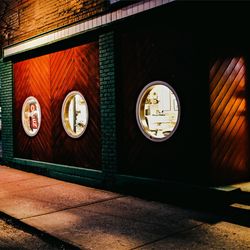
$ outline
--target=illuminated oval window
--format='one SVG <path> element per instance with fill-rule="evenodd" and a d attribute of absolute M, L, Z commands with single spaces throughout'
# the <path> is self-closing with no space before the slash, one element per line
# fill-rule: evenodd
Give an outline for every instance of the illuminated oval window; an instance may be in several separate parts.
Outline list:
<path fill-rule="evenodd" d="M 170 85 L 164 82 L 160 81 L 156 81 L 150 83 L 144 87 L 139 96 L 137 101 L 136 108 L 136 117 L 138 125 L 143 134 L 149 139 L 153 141 L 159 142 L 164 141 L 172 136 L 176 129 L 179 123 L 180 115 L 180 105 L 178 97 L 176 93 Z"/>
<path fill-rule="evenodd" d="M 23 104 L 22 109 L 22 123 L 25 133 L 29 136 L 35 136 L 38 132 L 40 128 L 41 120 L 41 110 L 40 105 L 38 101 L 35 97 L 31 96 L 27 98 Z"/>
<path fill-rule="evenodd" d="M 78 138 L 83 134 L 86 129 L 88 121 L 88 107 L 85 99 L 81 93 L 77 91 L 73 91 L 68 94 L 64 100 L 61 114 L 63 126 L 66 132 L 70 137 L 74 138 Z"/>

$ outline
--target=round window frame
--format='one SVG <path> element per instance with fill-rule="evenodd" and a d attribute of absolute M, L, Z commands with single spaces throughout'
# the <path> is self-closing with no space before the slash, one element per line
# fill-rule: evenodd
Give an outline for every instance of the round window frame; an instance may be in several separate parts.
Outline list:
<path fill-rule="evenodd" d="M 22 120 L 22 126 L 25 132 L 29 137 L 33 137 L 36 136 L 40 129 L 42 120 L 42 115 L 40 103 L 38 101 L 34 96 L 30 96 L 26 98 L 22 106 L 21 118 Z M 25 119 L 24 115 L 27 104 L 32 100 L 35 102 L 36 102 L 37 107 L 37 111 L 39 114 L 40 119 L 38 119 L 38 127 L 35 133 L 30 132 L 31 129 L 27 128 L 24 119 L 25 121 Z"/>
<path fill-rule="evenodd" d="M 87 102 L 82 93 L 78 91 L 72 91 L 68 93 L 64 99 L 61 110 L 61 119 L 63 127 L 68 136 L 75 139 L 80 138 L 85 132 L 88 125 L 89 119 L 89 111 Z M 67 107 L 67 103 L 72 100 L 70 99 L 69 101 L 68 99 L 76 95 L 80 95 L 80 96 L 85 102 L 87 114 L 86 125 L 82 131 L 78 134 L 73 134 L 73 133 L 69 131 L 70 130 L 73 131 L 70 129 L 68 130 L 68 126 L 66 125 L 65 118 L 65 108 Z"/>
<path fill-rule="evenodd" d="M 180 103 L 179 98 L 176 92 L 171 85 L 166 82 L 158 80 L 149 83 L 142 89 L 137 99 L 136 106 L 136 118 L 137 124 L 140 130 L 145 137 L 151 141 L 156 142 L 162 142 L 168 140 L 169 138 L 173 136 L 179 125 L 181 113 L 181 107 Z M 162 138 L 153 137 L 153 136 L 147 133 L 144 129 L 145 125 L 144 127 L 142 123 L 143 121 L 143 119 L 141 119 L 142 110 L 141 107 L 143 99 L 144 101 L 144 106 L 145 104 L 145 100 L 148 95 L 148 93 L 152 90 L 155 85 L 163 85 L 168 88 L 172 91 L 176 99 L 178 107 L 178 115 L 176 123 L 174 128 L 170 133 L 170 134 Z"/>

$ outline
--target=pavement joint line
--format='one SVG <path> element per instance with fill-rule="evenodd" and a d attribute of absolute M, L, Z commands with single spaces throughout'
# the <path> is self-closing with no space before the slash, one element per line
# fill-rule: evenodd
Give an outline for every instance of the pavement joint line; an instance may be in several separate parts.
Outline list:
<path fill-rule="evenodd" d="M 113 200 L 124 197 L 126 197 L 126 195 L 120 195 L 115 197 L 114 197 L 100 200 L 88 203 L 84 203 L 76 205 L 77 206 L 68 207 L 51 212 L 40 214 L 32 216 L 31 216 L 20 218 L 18 219 L 22 221 L 28 219 L 42 216 L 51 214 L 64 211 L 76 208 L 85 207 L 91 205 L 100 203 L 108 201 Z"/>
<path fill-rule="evenodd" d="M 188 228 L 178 231 L 170 233 L 169 234 L 154 240 L 135 247 L 128 250 L 136 250 L 148 245 L 150 245 L 154 243 L 158 242 L 171 237 L 178 234 L 187 232 L 199 227 L 200 227 L 205 224 L 207 223 L 201 223 L 198 225 L 193 226 L 189 228 Z"/>

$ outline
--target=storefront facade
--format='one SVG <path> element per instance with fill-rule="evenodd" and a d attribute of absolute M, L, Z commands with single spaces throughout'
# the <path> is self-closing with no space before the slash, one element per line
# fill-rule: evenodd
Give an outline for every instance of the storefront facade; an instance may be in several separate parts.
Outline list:
<path fill-rule="evenodd" d="M 224 184 L 246 180 L 250 177 L 248 158 L 247 115 L 248 96 L 246 79 L 247 55 L 245 44 L 239 52 L 237 43 L 230 42 L 228 47 L 221 53 L 222 35 L 217 36 L 218 44 L 213 44 L 210 36 L 206 33 L 209 29 L 203 15 L 207 10 L 201 5 L 187 7 L 173 1 L 160 1 L 148 0 L 131 3 L 120 1 L 97 1 L 94 9 L 89 7 L 89 16 L 78 16 L 77 22 L 73 13 L 81 13 L 82 4 L 78 11 L 68 8 L 69 14 L 67 26 L 58 16 L 58 28 L 48 28 L 46 33 L 30 31 L 17 35 L 18 42 L 4 47 L 1 68 L 2 87 L 1 91 L 3 126 L 3 159 L 5 163 L 21 169 L 43 173 L 55 177 L 94 186 L 114 188 L 122 186 L 138 184 L 152 185 L 156 183 L 163 185 L 171 182 L 204 185 Z M 199 30 L 197 19 L 204 21 L 204 31 Z M 179 12 L 184 6 L 187 11 L 180 20 Z M 237 90 L 241 94 L 235 97 Z"/>

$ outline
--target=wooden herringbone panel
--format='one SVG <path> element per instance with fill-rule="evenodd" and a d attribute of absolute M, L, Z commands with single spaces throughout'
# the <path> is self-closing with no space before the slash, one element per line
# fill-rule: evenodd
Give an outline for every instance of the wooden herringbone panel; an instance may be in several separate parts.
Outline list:
<path fill-rule="evenodd" d="M 178 163 L 179 147 L 174 139 L 165 142 L 155 143 L 144 137 L 140 130 L 136 121 L 136 102 L 139 95 L 143 88 L 149 83 L 157 80 L 166 81 L 176 72 L 176 54 L 174 48 L 175 44 L 170 42 L 170 39 L 164 38 L 159 39 L 160 35 L 159 31 L 155 30 L 145 30 L 141 29 L 121 34 L 120 43 L 120 66 L 120 73 L 118 97 L 119 108 L 117 113 L 118 115 L 120 130 L 119 134 L 121 143 L 119 148 L 121 157 L 121 172 L 133 175 L 164 178 L 165 176 L 169 176 L 175 171 L 175 167 Z M 171 154 L 167 161 L 164 158 Z M 169 165 L 172 169 L 168 170 Z M 170 84 L 177 84 L 175 82 Z"/>
<path fill-rule="evenodd" d="M 26 60 L 26 61 L 15 63 L 13 67 L 14 71 L 14 113 L 15 114 L 14 119 L 14 153 L 16 157 L 31 159 L 32 157 L 32 146 L 31 141 L 24 131 L 22 125 L 22 121 L 21 116 L 22 106 L 26 98 L 31 95 L 32 91 L 31 90 L 29 74 L 29 70 L 30 60 Z"/>
<path fill-rule="evenodd" d="M 54 144 L 53 148 L 54 162 L 64 164 L 97 169 L 101 167 L 100 156 L 100 121 L 99 92 L 99 70 L 98 47 L 98 43 L 92 43 L 52 54 L 51 55 L 51 72 L 58 72 L 51 75 L 52 114 L 53 120 L 53 132 Z M 63 128 L 61 120 L 61 110 L 64 99 L 69 92 L 75 90 L 81 92 L 87 101 L 89 112 L 89 120 L 87 128 L 84 134 L 79 139 L 71 139 L 66 133 Z"/>
<path fill-rule="evenodd" d="M 75 57 L 76 79 L 76 87 L 84 96 L 86 100 L 88 105 L 89 115 L 89 120 L 87 129 L 85 132 L 81 146 L 79 149 L 81 151 L 81 155 L 77 153 L 79 163 L 83 158 L 79 156 L 84 154 L 85 162 L 83 163 L 89 167 L 93 166 L 96 168 L 100 168 L 101 164 L 101 149 L 100 145 L 101 141 L 100 116 L 100 91 L 99 68 L 99 50 L 97 41 L 86 45 L 80 46 L 75 48 Z"/>
<path fill-rule="evenodd" d="M 101 165 L 100 131 L 99 76 L 99 58 L 98 43 L 94 42 L 89 44 L 42 56 L 14 64 L 14 72 L 15 82 L 14 86 L 15 96 L 15 156 L 34 160 L 45 161 L 88 168 L 98 169 Z M 61 119 L 61 110 L 64 99 L 68 93 L 74 90 L 80 91 L 84 96 L 88 104 L 89 112 L 89 122 L 85 133 L 79 139 L 73 139 L 68 136 L 64 130 Z M 27 136 L 22 128 L 21 119 L 21 111 L 24 100 L 30 96 L 34 96 L 40 103 L 42 115 L 41 127 L 37 135 L 33 137 Z"/>
<path fill-rule="evenodd" d="M 51 161 L 51 137 L 50 94 L 49 75 L 50 77 L 49 62 L 49 56 L 42 56 L 14 64 L 15 88 L 14 86 L 15 104 L 15 111 L 16 115 L 15 124 L 15 131 L 16 135 L 15 146 L 15 156 L 25 158 L 36 160 Z M 40 105 L 42 114 L 42 125 L 37 135 L 33 137 L 26 135 L 22 126 L 21 115 L 22 106 L 25 100 L 28 96 L 34 96 L 38 101 Z"/>
<path fill-rule="evenodd" d="M 222 182 L 241 180 L 248 176 L 248 135 L 247 107 L 246 100 L 246 86 L 245 63 L 243 58 L 239 57 L 234 57 L 236 58 L 219 59 L 213 63 L 210 72 L 210 104 L 211 126 L 211 154 L 213 170 L 213 174 L 215 181 Z"/>
<path fill-rule="evenodd" d="M 51 95 L 52 99 L 51 106 L 51 113 L 53 121 L 53 125 L 52 129 L 53 133 L 53 161 L 56 162 L 62 163 L 68 160 L 69 161 L 72 155 L 65 151 L 65 140 L 69 139 L 66 133 L 63 128 L 61 120 L 61 110 L 64 99 L 68 92 L 74 90 L 75 75 L 74 70 L 75 72 L 73 61 L 73 49 L 68 49 L 68 50 L 57 52 L 50 55 L 51 60 L 51 64 L 50 66 L 52 74 L 51 75 Z M 63 156 L 63 158 L 60 157 Z"/>
<path fill-rule="evenodd" d="M 35 160 L 47 161 L 51 161 L 52 157 L 52 125 L 50 103 L 50 72 L 49 65 L 50 59 L 48 55 L 44 55 L 46 56 L 41 56 L 30 60 L 30 78 L 31 90 L 32 94 L 38 101 L 40 105 L 41 109 L 42 117 L 40 129 L 39 133 L 32 139 L 32 158 Z"/>

